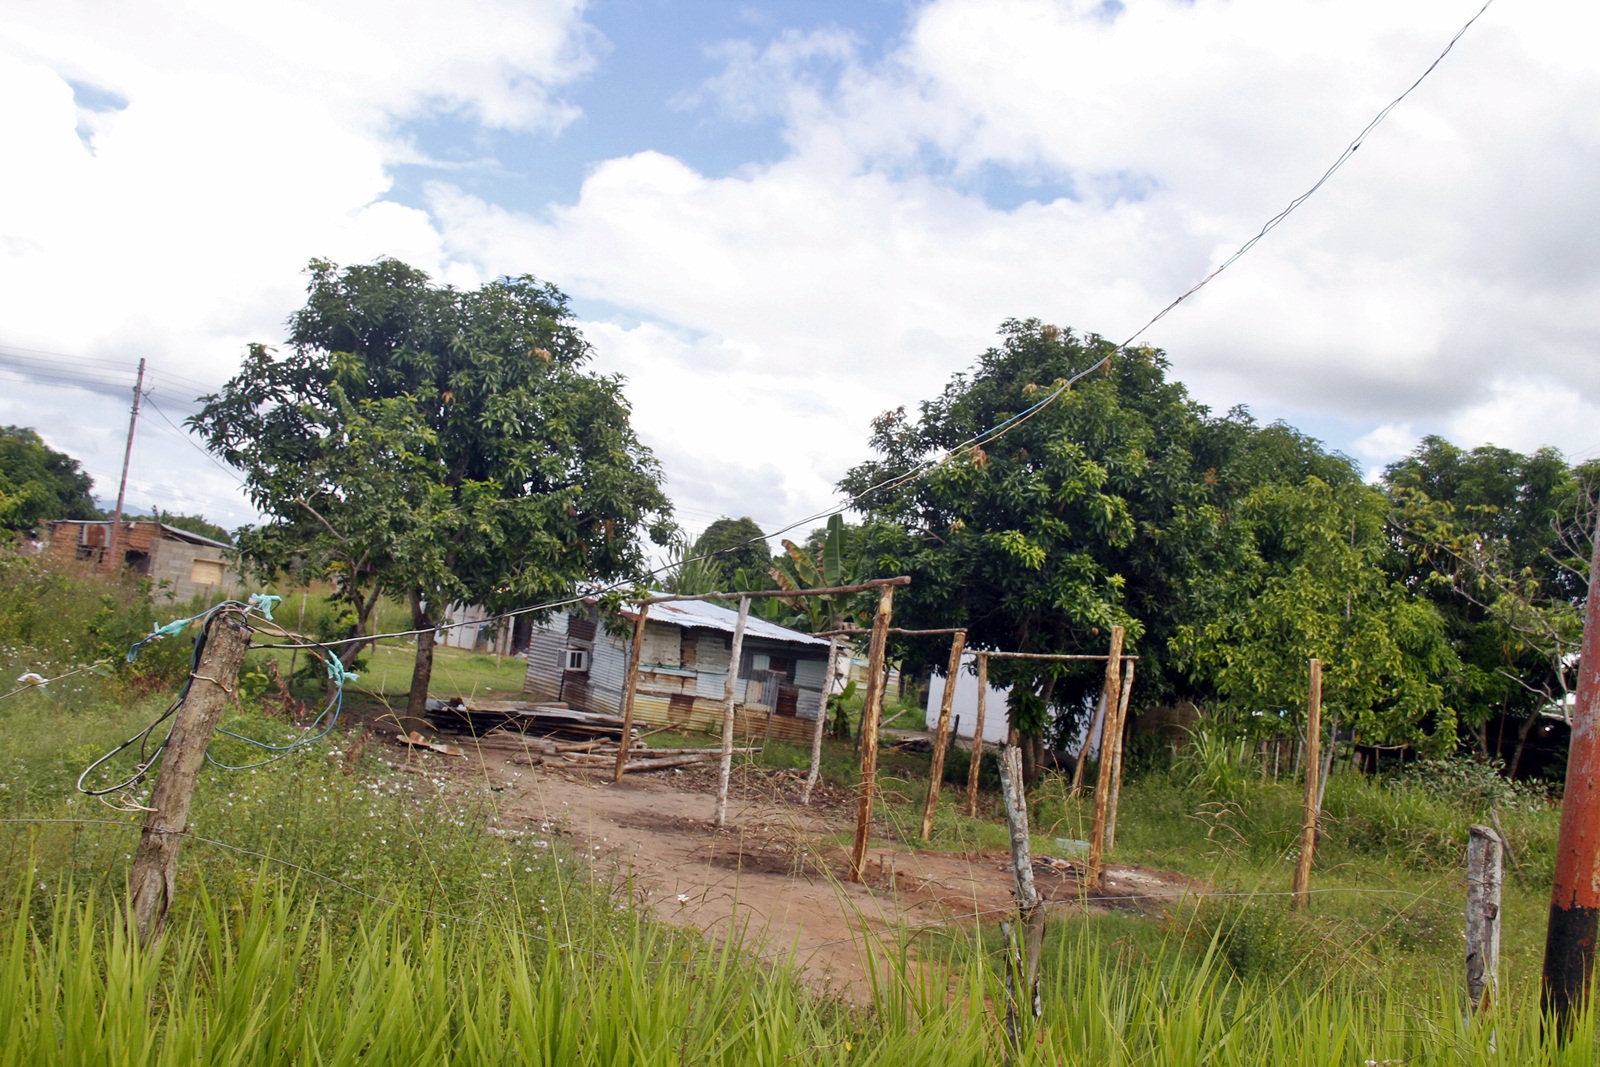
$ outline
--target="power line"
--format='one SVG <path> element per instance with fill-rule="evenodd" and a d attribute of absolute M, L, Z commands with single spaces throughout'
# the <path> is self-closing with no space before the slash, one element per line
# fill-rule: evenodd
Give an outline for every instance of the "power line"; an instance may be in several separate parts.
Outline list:
<path fill-rule="evenodd" d="M 1379 111 L 1346 147 L 1312 186 L 1289 202 L 1287 206 L 1269 219 L 1255 235 L 1251 237 L 1221 264 L 1164 307 L 1119 346 L 1125 348 L 1180 304 L 1203 288 L 1245 254 L 1321 188 L 1356 152 L 1370 133 L 1435 70 L 1456 44 L 1488 9 L 1495 0 L 1486 0 L 1482 7 L 1460 28 L 1434 60 L 1411 85 Z"/>

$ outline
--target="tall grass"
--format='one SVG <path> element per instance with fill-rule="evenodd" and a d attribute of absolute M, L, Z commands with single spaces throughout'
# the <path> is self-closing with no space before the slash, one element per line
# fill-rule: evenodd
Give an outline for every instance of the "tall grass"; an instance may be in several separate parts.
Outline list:
<path fill-rule="evenodd" d="M 561 943 L 557 922 L 472 928 L 430 920 L 402 907 L 368 906 L 350 937 L 334 938 L 304 889 L 265 875 L 235 897 L 204 894 L 152 954 L 139 951 L 116 914 L 70 892 L 57 893 L 42 910 L 14 895 L 0 963 L 0 1061 L 9 1065 L 94 1064 L 99 1067 L 264 1063 L 395 1065 L 549 1064 L 995 1064 L 1004 1054 L 1001 982 L 994 966 L 973 966 L 955 986 L 908 977 L 867 1010 L 820 1000 L 800 987 L 785 967 L 762 968 L 742 958 L 737 941 L 717 947 L 663 939 L 657 929 L 634 921 L 581 948 Z M 1092 936 L 1064 937 L 1046 957 L 1045 1017 L 1028 1027 L 1013 1062 L 1028 1064 L 1272 1065 L 1357 1063 L 1591 1065 L 1597 1052 L 1588 1019 L 1564 1048 L 1545 1041 L 1534 1004 L 1511 1003 L 1490 1023 L 1465 1021 L 1456 989 L 1439 987 L 1402 994 L 1381 988 L 1335 987 L 1310 994 L 1232 980 L 1211 959 L 1118 959 Z"/>

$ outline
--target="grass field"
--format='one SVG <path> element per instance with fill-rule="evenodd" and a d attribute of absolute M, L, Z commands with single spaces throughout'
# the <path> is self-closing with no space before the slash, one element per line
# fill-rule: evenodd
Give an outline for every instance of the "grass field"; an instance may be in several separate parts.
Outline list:
<path fill-rule="evenodd" d="M 948 967 L 893 967 L 868 1007 L 827 999 L 800 983 L 780 958 L 752 959 L 735 939 L 717 944 L 652 921 L 590 875 L 553 825 L 502 825 L 490 783 L 403 772 L 352 730 L 252 770 L 203 769 L 170 930 L 154 955 L 130 945 L 118 914 L 141 814 L 77 794 L 72 783 L 87 763 L 155 718 L 166 707 L 185 660 L 177 640 L 143 673 L 84 674 L 0 700 L 0 908 L 0 1064 L 214 1064 L 997 1064 L 1008 1057 L 1001 1016 L 1008 954 L 998 925 L 923 930 L 888 948 Z M 1052 922 L 1045 955 L 1044 1022 L 1030 1022 L 1009 1060 L 1021 1064 L 1594 1064 L 1597 1051 L 1590 1019 L 1561 1047 L 1545 1039 L 1534 982 L 1556 818 L 1548 802 L 1452 764 L 1392 783 L 1339 775 L 1331 783 L 1314 887 L 1326 890 L 1304 914 L 1284 907 L 1298 790 L 1203 757 L 1143 768 L 1125 787 L 1117 859 L 1188 872 L 1223 892 L 1208 900 L 1147 915 L 1064 916 Z M 1497 813 L 1517 854 L 1507 885 L 1505 998 L 1491 1026 L 1466 1021 L 1461 1005 L 1461 853 L 1467 824 Z M 71 634 L 34 586 L 12 598 L 0 579 L 0 618 L 10 619 L 0 669 L 71 666 L 122 637 L 104 614 L 98 634 Z M 880 834 L 909 843 L 925 787 L 925 757 L 885 752 Z M 1036 849 L 1083 833 L 1087 805 L 1048 779 L 1030 794 Z M 953 787 L 936 823 L 936 848 L 994 847 L 1002 840 L 992 793 L 976 821 L 957 812 Z M 248 705 L 228 712 L 224 724 L 236 733 L 281 744 L 294 726 Z M 405 647 L 382 653 L 364 681 L 386 695 L 405 691 Z M 492 658 L 459 656 L 455 685 L 498 689 Z M 851 785 L 851 745 L 829 741 L 824 771 L 836 785 Z M 225 764 L 252 755 L 246 742 L 221 736 L 212 751 Z M 770 744 L 763 761 L 800 765 L 804 748 Z M 134 748 L 113 764 L 125 773 L 138 757 Z"/>

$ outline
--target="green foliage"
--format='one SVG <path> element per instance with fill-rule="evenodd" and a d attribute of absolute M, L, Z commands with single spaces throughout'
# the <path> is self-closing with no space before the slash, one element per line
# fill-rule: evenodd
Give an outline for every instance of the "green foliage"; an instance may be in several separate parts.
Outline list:
<path fill-rule="evenodd" d="M 729 571 L 722 557 L 700 555 L 681 533 L 674 534 L 667 547 L 667 562 L 669 569 L 662 578 L 661 585 L 667 592 L 685 595 L 726 591 Z"/>
<path fill-rule="evenodd" d="M 694 540 L 691 555 L 712 555 L 725 574 L 731 575 L 742 568 L 752 575 L 764 574 L 772 560 L 764 534 L 759 525 L 750 517 L 731 518 L 724 515 L 713 522 Z"/>
<path fill-rule="evenodd" d="M 1210 679 L 1227 702 L 1236 730 L 1246 730 L 1252 712 L 1275 714 L 1287 708 L 1300 721 L 1308 696 L 1308 660 L 1322 659 L 1324 720 L 1333 716 L 1377 744 L 1417 744 L 1435 751 L 1448 751 L 1456 741 L 1454 710 L 1444 702 L 1445 683 L 1459 668 L 1436 609 L 1416 599 L 1384 569 L 1391 545 L 1385 527 L 1386 502 L 1376 490 L 1356 482 L 1333 486 L 1313 477 L 1296 486 L 1270 485 L 1253 490 L 1243 501 L 1240 518 L 1251 539 L 1248 554 L 1224 581 L 1230 603 L 1207 620 L 1180 626 L 1171 644 L 1197 674 Z"/>
<path fill-rule="evenodd" d="M 72 457 L 47 446 L 37 432 L 29 428 L 7 426 L 0 429 L 0 530 L 42 534 L 42 524 L 55 519 L 98 519 L 103 517 L 94 504 L 91 492 L 92 480 Z"/>
<path fill-rule="evenodd" d="M 159 616 L 151 600 L 151 587 L 127 574 L 110 575 L 88 564 L 0 554 L 0 662 L 6 683 L 27 671 L 50 677 L 103 661 L 105 673 L 113 673 L 137 687 L 153 687 L 181 677 L 189 660 L 191 634 L 147 644 L 133 664 L 124 661 L 130 646 L 153 631 L 157 625 L 200 609 L 195 605 L 165 606 Z M 56 686 L 57 694 L 82 692 L 84 679 Z"/>
<path fill-rule="evenodd" d="M 267 572 L 299 565 L 305 576 L 334 580 L 364 626 L 382 591 L 408 598 L 422 623 L 451 600 L 505 607 L 564 594 L 580 581 L 619 577 L 641 569 L 641 537 L 665 541 L 669 504 L 659 488 L 660 468 L 630 427 L 620 379 L 583 370 L 591 355 L 561 291 L 530 276 L 500 279 L 469 292 L 433 285 L 424 273 L 393 260 L 341 269 L 323 260 L 311 263 L 307 304 L 291 318 L 288 354 L 253 345 L 240 372 L 190 421 L 212 449 L 246 474 L 246 491 L 268 521 L 242 538 L 243 554 Z"/>
<path fill-rule="evenodd" d="M 851 470 L 840 486 L 863 497 L 877 573 L 908 573 L 915 581 L 896 602 L 896 620 L 913 627 L 969 626 L 969 647 L 1040 652 L 1104 653 L 1107 627 L 1124 625 L 1130 650 L 1140 655 L 1138 703 L 1208 698 L 1214 693 L 1209 679 L 1177 668 L 1171 637 L 1210 618 L 1228 602 L 1224 578 L 1250 559 L 1250 541 L 1236 514 L 1240 498 L 1261 485 L 1316 475 L 1335 485 L 1359 481 L 1351 463 L 1285 426 L 1258 427 L 1241 408 L 1217 418 L 1167 376 L 1168 360 L 1158 349 L 1119 350 L 1104 339 L 1030 321 L 1009 320 L 1001 328 L 1002 341 L 910 419 L 902 409 L 876 420 L 871 443 L 880 458 Z M 996 683 L 1024 686 L 1065 714 L 1080 715 L 1092 704 L 1103 677 L 1098 667 L 996 662 L 990 666 Z M 1091 375 L 996 438 L 941 465 L 931 475 L 901 486 L 894 479 L 944 455 L 1045 400 L 1073 374 L 1109 358 L 1106 373 Z M 942 651 L 931 640 L 911 648 L 912 659 L 939 664 Z"/>
<path fill-rule="evenodd" d="M 1403 542 L 1402 575 L 1441 611 L 1465 668 L 1454 691 L 1464 725 L 1479 728 L 1496 712 L 1527 719 L 1573 690 L 1587 575 L 1596 469 L 1570 468 L 1554 448 L 1526 455 L 1488 445 L 1466 451 L 1436 437 L 1427 437 L 1412 455 L 1391 465 L 1384 474 L 1393 522 Z"/>

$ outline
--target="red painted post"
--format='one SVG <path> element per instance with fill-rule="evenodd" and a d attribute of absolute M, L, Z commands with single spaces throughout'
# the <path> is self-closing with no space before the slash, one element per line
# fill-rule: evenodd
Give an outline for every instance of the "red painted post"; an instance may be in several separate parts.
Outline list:
<path fill-rule="evenodd" d="M 1576 703 L 1574 710 L 1543 969 L 1542 1006 L 1563 1036 L 1569 1031 L 1573 1018 L 1583 1010 L 1593 969 L 1600 907 L 1600 753 L 1600 607 L 1600 528 L 1598 524 L 1593 545 Z"/>

